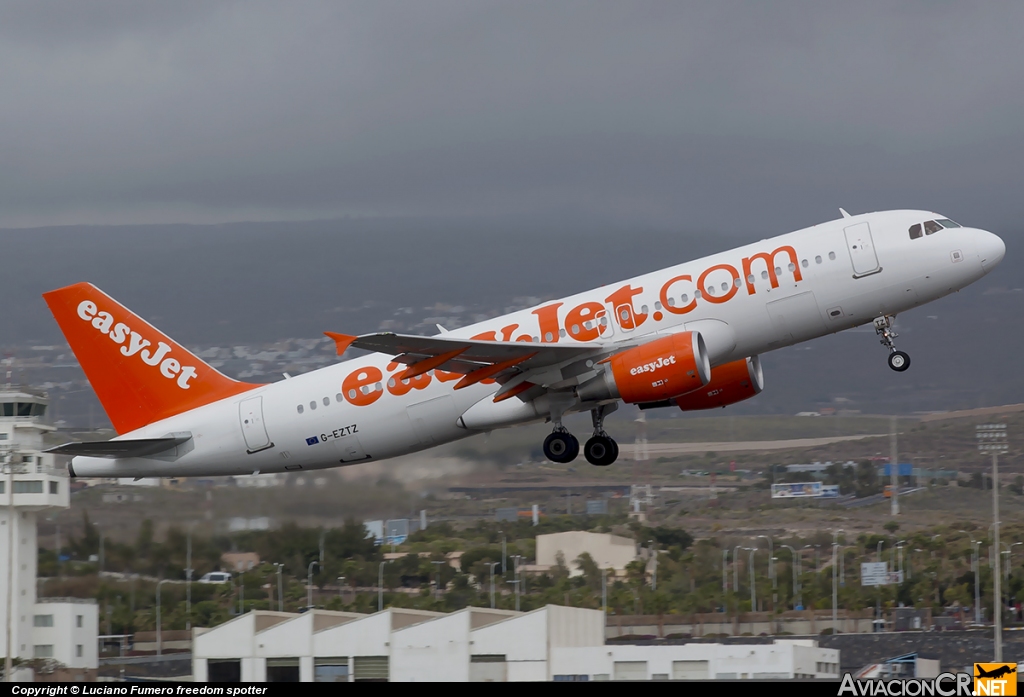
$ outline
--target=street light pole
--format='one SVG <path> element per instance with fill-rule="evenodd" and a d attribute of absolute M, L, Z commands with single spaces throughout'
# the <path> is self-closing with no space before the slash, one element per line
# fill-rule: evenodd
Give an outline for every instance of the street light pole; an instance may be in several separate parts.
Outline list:
<path fill-rule="evenodd" d="M 750 580 L 751 606 L 751 612 L 757 612 L 756 597 L 756 587 L 754 563 L 754 555 L 758 549 L 750 547 L 748 561 L 748 565 Z"/>
<path fill-rule="evenodd" d="M 169 582 L 169 579 L 164 579 L 159 581 L 158 580 L 156 591 L 156 624 L 157 646 L 157 656 L 162 655 L 162 640 L 161 601 L 160 586 L 165 583 Z"/>
<path fill-rule="evenodd" d="M 738 567 L 738 551 L 741 549 L 745 550 L 749 549 L 742 545 L 735 545 L 733 552 L 733 581 L 734 593 L 739 594 L 739 584 L 738 580 L 739 576 Z"/>
<path fill-rule="evenodd" d="M 191 559 L 192 553 L 191 537 L 192 527 L 190 524 L 187 531 L 186 572 L 186 631 L 191 630 L 191 591 L 192 569 L 192 563 Z"/>
<path fill-rule="evenodd" d="M 652 586 L 652 592 L 656 591 L 657 585 L 657 551 L 654 546 L 654 540 L 649 541 L 651 550 L 651 554 L 653 561 Z"/>
<path fill-rule="evenodd" d="M 979 571 L 978 546 L 982 543 L 979 541 L 975 541 L 972 535 L 963 530 L 958 531 L 965 534 L 971 539 L 972 559 L 972 564 L 975 577 L 974 585 L 975 597 L 975 623 L 980 625 L 980 598 Z"/>
<path fill-rule="evenodd" d="M 388 562 L 382 561 L 379 565 L 378 592 L 378 612 L 382 611 L 383 607 L 383 571 L 384 565 Z"/>
<path fill-rule="evenodd" d="M 499 565 L 499 562 L 492 562 L 487 564 L 490 568 L 490 603 L 491 609 L 495 609 L 495 593 L 494 574 L 494 570 L 495 566 Z"/>
<path fill-rule="evenodd" d="M 994 609 L 994 660 L 1002 663 L 1002 604 L 1000 562 L 1000 539 L 998 454 L 1008 450 L 1006 424 L 986 424 L 976 427 L 976 435 L 979 451 L 992 453 L 993 524 L 994 547 L 997 552 L 994 556 L 993 583 Z"/>
<path fill-rule="evenodd" d="M 774 550 L 772 538 L 767 535 L 759 535 L 758 538 L 764 538 L 768 540 L 769 544 L 769 576 L 772 582 L 773 593 L 772 604 L 772 608 L 773 612 L 777 601 L 777 582 L 775 572 L 775 565 Z"/>
<path fill-rule="evenodd" d="M 437 567 L 437 581 L 435 589 L 435 599 L 440 599 L 441 573 L 440 575 L 441 566 L 447 562 L 443 561 L 432 561 L 431 563 Z"/>
<path fill-rule="evenodd" d="M 314 565 L 319 566 L 319 562 L 315 560 L 308 565 L 307 574 L 307 610 L 312 609 L 312 570 Z"/>
<path fill-rule="evenodd" d="M 283 612 L 283 586 L 282 577 L 283 563 L 275 563 L 276 570 L 278 579 L 278 592 L 279 608 L 279 612 Z"/>
<path fill-rule="evenodd" d="M 833 541 L 832 548 L 832 564 L 833 570 L 832 577 L 832 635 L 836 634 L 837 616 L 838 586 L 838 580 L 836 564 L 836 556 L 838 543 Z"/>
<path fill-rule="evenodd" d="M 780 545 L 780 546 L 788 549 L 791 553 L 792 562 L 791 567 L 791 572 L 793 576 L 793 595 L 792 599 L 794 604 L 794 610 L 797 603 L 799 567 L 799 558 L 797 555 L 797 551 L 791 546 L 787 544 Z"/>
<path fill-rule="evenodd" d="M 502 559 L 501 563 L 502 569 L 502 575 L 504 578 L 507 574 L 506 557 L 506 536 L 503 531 L 499 531 L 502 536 Z"/>
<path fill-rule="evenodd" d="M 723 603 L 724 604 L 726 595 L 728 591 L 728 576 L 727 569 L 729 548 L 722 549 L 723 554 L 722 561 L 722 581 Z"/>

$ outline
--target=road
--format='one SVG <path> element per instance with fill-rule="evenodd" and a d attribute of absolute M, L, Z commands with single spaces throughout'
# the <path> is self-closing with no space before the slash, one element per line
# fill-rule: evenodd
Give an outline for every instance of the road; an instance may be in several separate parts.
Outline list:
<path fill-rule="evenodd" d="M 883 437 L 888 434 L 865 434 L 861 435 L 779 440 L 723 442 L 659 443 L 647 443 L 647 452 L 649 457 L 668 455 L 714 452 L 718 453 L 729 452 L 782 450 L 811 448 L 840 442 Z M 632 458 L 634 454 L 635 444 L 621 443 L 620 454 Z"/>

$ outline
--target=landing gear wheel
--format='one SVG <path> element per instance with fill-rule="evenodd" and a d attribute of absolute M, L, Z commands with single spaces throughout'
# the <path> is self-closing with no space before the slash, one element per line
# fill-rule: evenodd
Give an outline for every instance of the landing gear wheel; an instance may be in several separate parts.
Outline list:
<path fill-rule="evenodd" d="M 890 353 L 887 361 L 890 368 L 895 371 L 902 372 L 908 369 L 910 365 L 910 358 L 907 353 L 900 351 L 894 351 Z"/>
<path fill-rule="evenodd" d="M 543 450 L 545 457 L 554 462 L 562 464 L 573 461 L 579 455 L 579 442 L 572 434 L 562 431 L 557 431 L 550 434 L 545 440 L 543 444 Z"/>
<path fill-rule="evenodd" d="M 607 436 L 601 435 L 596 435 L 589 439 L 584 447 L 584 454 L 588 462 L 596 466 L 607 466 L 612 464 L 615 460 L 618 453 L 618 449 L 614 440 Z"/>

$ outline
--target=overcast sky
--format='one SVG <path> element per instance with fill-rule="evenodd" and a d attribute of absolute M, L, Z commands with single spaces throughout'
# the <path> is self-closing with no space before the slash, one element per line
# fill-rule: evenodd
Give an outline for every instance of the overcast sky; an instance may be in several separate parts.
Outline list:
<path fill-rule="evenodd" d="M 312 219 L 351 215 L 563 216 L 689 229 L 783 231 L 836 217 L 838 205 L 854 212 L 900 207 L 935 209 L 964 223 L 1005 231 L 1020 218 L 1024 164 L 1024 3 L 886 2 L 882 3 L 580 2 L 439 2 L 34 2 L 6 1 L 0 9 L 0 226 Z"/>

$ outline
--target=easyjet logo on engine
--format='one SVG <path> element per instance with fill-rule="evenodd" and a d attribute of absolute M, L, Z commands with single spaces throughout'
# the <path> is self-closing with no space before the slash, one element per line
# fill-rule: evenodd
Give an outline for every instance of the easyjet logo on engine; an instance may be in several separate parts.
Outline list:
<path fill-rule="evenodd" d="M 630 375 L 636 376 L 637 375 L 648 372 L 653 372 L 658 369 L 667 366 L 676 364 L 676 358 L 673 354 L 667 357 L 660 358 L 655 362 L 651 362 L 630 369 Z"/>
<path fill-rule="evenodd" d="M 180 389 L 190 389 L 189 381 L 197 375 L 196 368 L 192 366 L 182 366 L 179 360 L 170 356 L 173 347 L 159 340 L 155 350 L 150 349 L 151 342 L 122 322 L 117 322 L 109 312 L 101 311 L 93 301 L 81 301 L 77 308 L 77 315 L 116 344 L 121 345 L 120 351 L 122 355 L 129 357 L 138 355 L 142 362 L 149 366 L 157 367 L 161 375 L 170 380 L 174 380 Z"/>

